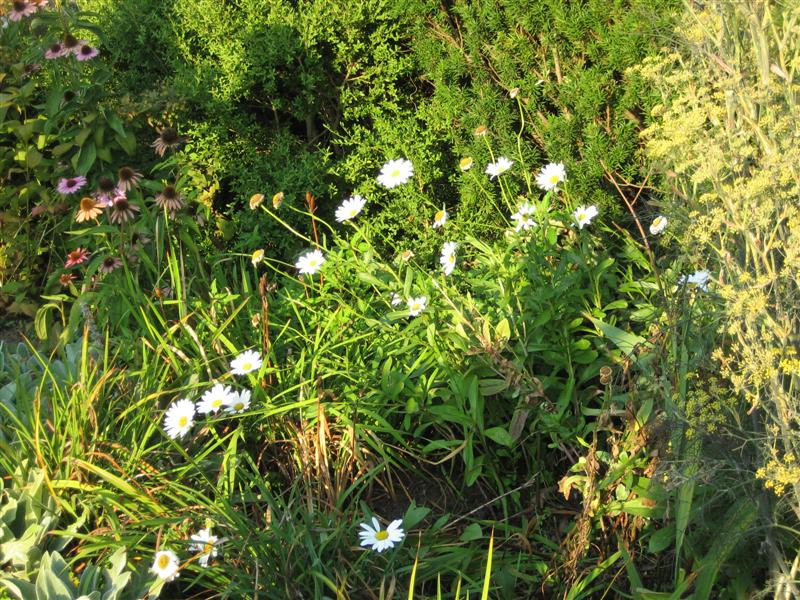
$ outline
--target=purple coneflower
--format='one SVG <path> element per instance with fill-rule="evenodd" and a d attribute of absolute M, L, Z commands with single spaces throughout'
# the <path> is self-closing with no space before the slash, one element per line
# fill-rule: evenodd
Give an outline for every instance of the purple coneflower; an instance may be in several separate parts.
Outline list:
<path fill-rule="evenodd" d="M 103 176 L 98 179 L 98 190 L 93 194 L 96 200 L 102 205 L 107 207 L 112 205 L 116 196 L 119 191 L 115 183 L 112 179 Z"/>
<path fill-rule="evenodd" d="M 76 37 L 69 33 L 66 33 L 64 37 L 62 45 L 65 50 L 65 53 L 77 54 L 81 47 L 85 42 L 76 38 Z"/>
<path fill-rule="evenodd" d="M 186 139 L 179 135 L 176 129 L 172 127 L 166 127 L 159 130 L 158 129 L 159 135 L 151 145 L 154 147 L 156 154 L 162 157 L 168 148 L 174 148 Z"/>
<path fill-rule="evenodd" d="M 107 274 L 122 266 L 122 261 L 119 257 L 108 256 L 102 260 L 99 270 L 102 272 Z"/>
<path fill-rule="evenodd" d="M 172 217 L 183 207 L 183 198 L 173 185 L 165 185 L 161 192 L 154 199 L 155 203 L 163 210 L 166 209 Z"/>
<path fill-rule="evenodd" d="M 87 44 L 83 44 L 75 53 L 77 60 L 82 61 L 86 61 L 96 57 L 99 53 L 98 49 Z"/>
<path fill-rule="evenodd" d="M 71 194 L 76 192 L 83 188 L 87 181 L 84 176 L 76 176 L 69 178 L 61 178 L 57 186 L 57 191 L 62 194 L 65 195 Z"/>
<path fill-rule="evenodd" d="M 113 224 L 117 223 L 122 224 L 133 219 L 136 215 L 134 214 L 140 210 L 139 206 L 131 203 L 123 193 L 119 193 L 115 198 L 111 207 L 109 215 L 109 221 Z"/>
<path fill-rule="evenodd" d="M 64 56 L 68 54 L 68 50 L 59 42 L 55 42 L 47 50 L 44 55 L 45 58 L 50 60 L 59 58 Z"/>
<path fill-rule="evenodd" d="M 24 18 L 33 14 L 37 11 L 38 7 L 34 4 L 25 0 L 13 0 L 9 15 L 9 20 L 17 22 Z"/>
<path fill-rule="evenodd" d="M 142 174 L 127 166 L 123 166 L 118 171 L 118 178 L 117 187 L 121 190 L 128 192 L 133 186 L 138 184 L 142 177 Z"/>
<path fill-rule="evenodd" d="M 67 255 L 67 259 L 65 263 L 65 268 L 69 268 L 80 264 L 88 260 L 89 255 L 88 250 L 78 247 Z"/>
<path fill-rule="evenodd" d="M 23 75 L 27 77 L 40 70 L 41 69 L 41 65 L 37 63 L 29 63 L 24 66 L 22 71 Z"/>

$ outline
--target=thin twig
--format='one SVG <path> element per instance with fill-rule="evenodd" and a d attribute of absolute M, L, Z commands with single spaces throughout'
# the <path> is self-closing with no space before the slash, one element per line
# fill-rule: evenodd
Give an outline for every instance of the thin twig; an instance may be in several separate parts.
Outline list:
<path fill-rule="evenodd" d="M 440 530 L 443 531 L 450 528 L 459 522 L 467 518 L 473 514 L 488 506 L 509 495 L 517 492 L 533 485 L 535 478 L 540 474 L 537 472 L 526 482 L 484 503 L 467 513 L 450 522 Z"/>

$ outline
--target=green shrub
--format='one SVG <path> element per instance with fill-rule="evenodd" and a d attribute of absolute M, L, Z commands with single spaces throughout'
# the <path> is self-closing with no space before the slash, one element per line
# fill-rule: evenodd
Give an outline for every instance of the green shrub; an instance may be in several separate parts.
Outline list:
<path fill-rule="evenodd" d="M 329 214 L 338 199 L 356 192 L 378 201 L 371 213 L 381 243 L 432 250 L 437 242 L 421 224 L 430 224 L 436 210 L 446 204 L 460 233 L 495 233 L 503 218 L 483 201 L 480 181 L 457 170 L 458 160 L 466 154 L 475 158 L 475 171 L 482 171 L 491 156 L 486 145 L 472 134 L 474 127 L 487 124 L 493 150 L 535 167 L 549 160 L 565 160 L 573 177 L 575 197 L 614 212 L 615 203 L 600 162 L 632 181 L 642 165 L 637 155 L 637 130 L 652 101 L 652 91 L 624 71 L 656 48 L 656 36 L 667 28 L 674 3 L 654 3 L 641 0 L 568 4 L 557 1 L 460 2 L 446 8 L 431 2 L 400 3 L 378 0 L 357 3 L 310 0 L 299 4 L 245 0 L 234 5 L 192 0 L 148 4 L 153 10 L 114 0 L 82 0 L 82 5 L 98 11 L 107 35 L 109 59 L 119 70 L 136 63 L 138 75 L 115 82 L 122 93 L 139 98 L 143 106 L 156 105 L 192 139 L 186 150 L 195 169 L 206 174 L 220 220 L 217 243 L 245 250 L 243 239 L 268 238 L 280 258 L 296 250 L 272 223 L 240 214 L 251 194 L 283 192 L 299 207 L 307 190 L 318 196 L 322 214 Z M 403 155 L 421 168 L 416 187 L 387 194 L 371 179 L 386 160 Z M 139 40 L 149 40 L 165 49 L 155 62 L 149 60 L 152 49 L 139 46 Z M 507 96 L 514 87 L 520 88 L 521 106 Z M 524 117 L 528 134 L 516 141 Z M 141 21 L 133 18 L 140 10 L 147 14 Z"/>

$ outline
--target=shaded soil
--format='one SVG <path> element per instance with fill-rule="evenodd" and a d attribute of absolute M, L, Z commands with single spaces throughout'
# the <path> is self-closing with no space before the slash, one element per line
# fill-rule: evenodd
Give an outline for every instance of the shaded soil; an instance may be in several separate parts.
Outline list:
<path fill-rule="evenodd" d="M 24 328 L 23 324 L 18 322 L 4 322 L 0 319 L 0 343 L 7 344 L 15 344 L 20 342 L 24 342 L 23 332 Z"/>

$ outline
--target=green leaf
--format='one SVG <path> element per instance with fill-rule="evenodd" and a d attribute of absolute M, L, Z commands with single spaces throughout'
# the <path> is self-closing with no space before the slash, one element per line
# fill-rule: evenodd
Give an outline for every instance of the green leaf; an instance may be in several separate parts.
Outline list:
<path fill-rule="evenodd" d="M 602 333 L 608 339 L 628 357 L 633 357 L 636 347 L 646 343 L 645 338 L 628 332 L 587 315 L 588 317 Z"/>
<path fill-rule="evenodd" d="M 480 380 L 479 385 L 480 393 L 484 396 L 491 396 L 500 393 L 508 388 L 508 383 L 505 379 L 497 378 L 488 378 Z"/>
<path fill-rule="evenodd" d="M 656 554 L 661 552 L 670 546 L 675 537 L 675 525 L 670 525 L 661 529 L 660 529 L 650 536 L 648 544 L 648 551 L 653 554 Z"/>
<path fill-rule="evenodd" d="M 626 300 L 622 299 L 618 299 L 620 300 L 613 301 L 604 307 L 602 308 L 603 312 L 609 312 L 612 310 L 623 308 L 626 308 L 628 304 Z"/>
<path fill-rule="evenodd" d="M 403 518 L 403 525 L 406 530 L 408 530 L 414 527 L 418 524 L 429 514 L 431 509 L 426 507 L 417 507 L 415 503 L 412 501 Z"/>
<path fill-rule="evenodd" d="M 93 142 L 89 142 L 82 148 L 77 162 L 76 169 L 77 172 L 82 175 L 86 175 L 93 165 L 96 159 L 96 147 Z"/>
<path fill-rule="evenodd" d="M 54 158 L 57 158 L 68 152 L 75 146 L 74 142 L 70 141 L 63 143 L 59 144 L 52 149 L 51 153 Z"/>
<path fill-rule="evenodd" d="M 126 134 L 125 130 L 121 121 L 118 116 L 111 112 L 102 111 L 110 128 L 120 136 L 125 136 Z"/>
<path fill-rule="evenodd" d="M 496 336 L 501 339 L 509 340 L 511 335 L 511 331 L 510 326 L 508 320 L 504 318 L 497 325 L 495 329 Z"/>
<path fill-rule="evenodd" d="M 42 161 L 43 157 L 35 148 L 29 146 L 25 160 L 27 168 L 32 169 L 36 168 Z"/>
<path fill-rule="evenodd" d="M 443 404 L 432 406 L 428 409 L 431 413 L 445 420 L 467 426 L 471 426 L 473 422 L 471 418 L 462 411 L 455 407 L 450 405 Z"/>
<path fill-rule="evenodd" d="M 376 287 L 380 289 L 383 285 L 381 281 L 373 275 L 365 272 L 358 272 L 357 275 L 358 279 Z"/>
<path fill-rule="evenodd" d="M 465 542 L 473 541 L 479 539 L 483 537 L 482 529 L 478 523 L 472 523 L 466 527 L 459 538 L 460 541 Z"/>
<path fill-rule="evenodd" d="M 136 138 L 132 133 L 128 132 L 124 135 L 117 134 L 116 132 L 114 137 L 117 142 L 124 151 L 129 155 L 133 154 L 135 152 L 136 144 Z"/>
<path fill-rule="evenodd" d="M 83 145 L 91 134 L 93 129 L 90 127 L 84 127 L 74 138 L 74 143 L 79 146 L 83 146 Z"/>
<path fill-rule="evenodd" d="M 484 435 L 499 444 L 504 446 L 509 447 L 513 444 L 513 438 L 503 427 L 494 427 L 485 430 Z"/>
<path fill-rule="evenodd" d="M 8 577 L 4 577 L 0 579 L 0 586 L 4 586 L 8 591 L 12 595 L 19 600 L 24 600 L 36 598 L 35 585 L 25 580 Z"/>
<path fill-rule="evenodd" d="M 53 303 L 47 303 L 37 310 L 34 320 L 34 326 L 36 334 L 41 340 L 46 340 L 48 337 L 48 326 L 47 313 L 51 310 L 59 310 L 61 305 Z"/>
<path fill-rule="evenodd" d="M 43 555 L 35 586 L 37 598 L 51 600 L 73 600 L 74 595 L 71 583 L 67 585 L 69 581 L 69 569 L 62 557 L 57 553 Z"/>
<path fill-rule="evenodd" d="M 757 506 L 751 498 L 743 497 L 726 511 L 724 526 L 715 532 L 714 541 L 709 551 L 700 563 L 698 576 L 695 583 L 694 600 L 705 600 L 710 598 L 719 570 L 735 547 L 739 545 L 742 539 L 746 535 L 757 516 Z"/>

